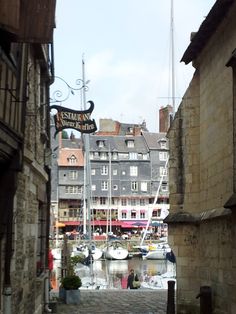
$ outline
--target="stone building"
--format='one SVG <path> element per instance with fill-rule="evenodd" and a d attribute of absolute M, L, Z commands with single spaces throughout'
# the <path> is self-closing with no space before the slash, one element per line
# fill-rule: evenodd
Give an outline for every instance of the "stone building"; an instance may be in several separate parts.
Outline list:
<path fill-rule="evenodd" d="M 48 275 L 48 241 L 50 198 L 50 145 L 49 109 L 49 87 L 52 82 L 53 74 L 53 37 L 55 6 L 55 0 L 10 0 L 2 0 L 1 4 L 0 19 L 0 185 L 0 286 L 0 313 L 38 314 L 47 309 Z"/>
<path fill-rule="evenodd" d="M 236 14 L 236 1 L 217 0 L 214 5 L 196 33 L 192 34 L 191 41 L 181 60 L 187 64 L 191 62 L 195 69 L 193 77 L 180 105 L 168 134 L 170 149 L 169 178 L 170 190 L 170 213 L 166 219 L 169 229 L 169 242 L 176 256 L 177 264 L 177 313 L 199 313 L 200 301 L 196 297 L 206 286 L 205 291 L 212 292 L 206 296 L 210 302 L 208 309 L 203 313 L 231 314 L 236 313 L 236 217 L 235 213 L 236 205 L 236 125 L 235 121 L 236 115 L 236 30 L 235 26 Z"/>

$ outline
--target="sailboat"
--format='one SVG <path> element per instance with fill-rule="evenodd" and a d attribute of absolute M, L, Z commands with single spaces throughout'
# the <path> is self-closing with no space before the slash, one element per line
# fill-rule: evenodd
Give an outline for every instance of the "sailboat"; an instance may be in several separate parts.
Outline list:
<path fill-rule="evenodd" d="M 103 251 L 104 255 L 105 258 L 109 260 L 123 260 L 128 258 L 129 254 L 128 250 L 125 248 L 121 242 L 116 240 L 111 240 L 113 241 L 109 241 Z"/>
<path fill-rule="evenodd" d="M 83 243 L 81 244 L 77 244 L 73 246 L 71 254 L 71 257 L 76 256 L 80 256 L 85 259 L 88 258 L 89 254 L 89 246 Z M 92 256 L 92 260 L 98 260 L 102 257 L 103 253 L 103 252 L 99 247 L 98 249 L 94 243 L 91 243 L 90 247 Z"/>

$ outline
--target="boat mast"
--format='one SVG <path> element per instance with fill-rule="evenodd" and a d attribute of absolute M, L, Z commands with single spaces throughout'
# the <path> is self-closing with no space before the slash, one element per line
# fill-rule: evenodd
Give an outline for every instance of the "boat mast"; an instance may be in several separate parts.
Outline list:
<path fill-rule="evenodd" d="M 109 218 L 110 234 L 112 231 L 111 214 L 111 182 L 112 184 L 111 177 L 111 153 L 110 142 L 109 144 Z"/>
<path fill-rule="evenodd" d="M 109 176 L 108 193 L 108 202 L 107 217 L 106 232 L 108 237 L 108 232 L 112 233 L 111 220 L 111 155 L 110 142 L 109 144 L 109 153 L 108 151 L 109 159 Z"/>
<path fill-rule="evenodd" d="M 148 220 L 145 230 L 143 234 L 143 237 L 142 237 L 140 245 L 143 245 L 144 240 L 146 236 L 148 228 L 149 228 L 152 217 L 153 209 L 158 199 L 159 195 L 160 188 L 162 184 L 164 176 L 168 175 L 167 174 L 166 170 L 167 168 L 169 157 L 168 157 L 165 164 L 163 171 L 161 175 L 161 177 L 156 194 L 153 202 L 151 210 L 149 214 Z"/>
<path fill-rule="evenodd" d="M 173 115 L 175 115 L 175 62 L 174 45 L 174 8 L 173 1 L 175 0 L 171 0 L 171 61 L 172 69 L 171 73 L 172 81 L 172 99 Z"/>
<path fill-rule="evenodd" d="M 93 267 L 92 246 L 92 242 L 91 221 L 91 180 L 90 157 L 89 152 L 90 154 L 89 134 L 84 134 L 85 148 L 85 163 L 86 167 L 85 174 L 85 179 L 86 201 L 86 208 L 83 209 L 86 214 L 86 210 L 87 208 L 88 228 L 88 234 L 89 244 L 88 248 L 89 254 L 89 262 L 90 274 L 91 284 L 93 284 L 93 276 L 94 278 Z M 83 91 L 83 100 L 84 110 L 86 110 L 86 94 L 85 67 L 85 63 L 83 57 L 82 59 L 82 69 Z M 84 227 L 85 227 L 87 222 L 85 219 L 84 223 L 85 223 Z"/>

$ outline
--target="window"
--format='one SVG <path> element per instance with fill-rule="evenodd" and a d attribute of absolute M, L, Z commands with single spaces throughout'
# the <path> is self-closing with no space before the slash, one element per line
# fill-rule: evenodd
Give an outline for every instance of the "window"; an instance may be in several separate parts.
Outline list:
<path fill-rule="evenodd" d="M 117 175 L 118 172 L 117 169 L 113 169 L 113 175 Z"/>
<path fill-rule="evenodd" d="M 166 148 L 166 142 L 162 141 L 160 144 L 161 148 Z"/>
<path fill-rule="evenodd" d="M 134 146 L 134 141 L 132 140 L 128 140 L 127 143 L 127 147 L 129 148 L 133 148 Z"/>
<path fill-rule="evenodd" d="M 106 203 L 106 198 L 104 197 L 100 197 L 100 205 L 105 205 Z"/>
<path fill-rule="evenodd" d="M 117 152 L 113 152 L 112 156 L 115 161 L 118 157 L 118 153 Z"/>
<path fill-rule="evenodd" d="M 161 190 L 164 191 L 168 191 L 168 184 L 165 182 L 163 182 L 161 186 Z"/>
<path fill-rule="evenodd" d="M 93 205 L 97 205 L 97 198 L 95 197 L 92 198 L 92 203 Z"/>
<path fill-rule="evenodd" d="M 102 181 L 101 184 L 101 190 L 103 191 L 108 190 L 108 182 L 106 181 Z"/>
<path fill-rule="evenodd" d="M 134 219 L 136 218 L 136 211 L 132 211 L 131 214 L 131 218 Z"/>
<path fill-rule="evenodd" d="M 127 199 L 121 199 L 121 204 L 122 206 L 126 206 L 127 204 Z"/>
<path fill-rule="evenodd" d="M 113 188 L 113 190 L 118 190 L 118 185 L 114 185 Z"/>
<path fill-rule="evenodd" d="M 138 174 L 138 167 L 136 166 L 130 166 L 130 176 L 137 176 Z"/>
<path fill-rule="evenodd" d="M 105 146 L 105 142 L 103 140 L 99 140 L 98 143 L 98 147 L 101 148 Z"/>
<path fill-rule="evenodd" d="M 96 189 L 96 185 L 94 184 L 92 184 L 91 189 L 93 191 L 97 190 Z"/>
<path fill-rule="evenodd" d="M 143 154 L 143 160 L 147 160 L 148 158 L 148 154 Z"/>
<path fill-rule="evenodd" d="M 109 166 L 103 165 L 101 169 L 101 175 L 107 175 L 108 173 L 108 167 Z"/>
<path fill-rule="evenodd" d="M 98 158 L 99 157 L 99 153 L 98 152 L 94 152 L 94 158 Z"/>
<path fill-rule="evenodd" d="M 136 199 L 131 199 L 130 202 L 131 206 L 136 206 Z"/>
<path fill-rule="evenodd" d="M 137 181 L 133 181 L 132 183 L 131 181 L 131 190 L 133 191 L 137 191 L 138 189 L 138 185 Z"/>
<path fill-rule="evenodd" d="M 126 212 L 122 212 L 122 218 L 125 219 L 127 218 L 127 213 Z"/>
<path fill-rule="evenodd" d="M 166 161 L 168 156 L 167 153 L 168 152 L 159 152 L 159 160 L 162 161 Z"/>
<path fill-rule="evenodd" d="M 119 159 L 128 159 L 129 158 L 129 154 L 127 153 L 119 153 Z"/>
<path fill-rule="evenodd" d="M 130 152 L 129 155 L 129 159 L 132 160 L 137 160 L 138 158 L 138 156 L 136 152 Z"/>
<path fill-rule="evenodd" d="M 95 175 L 96 173 L 96 169 L 91 169 L 91 175 Z"/>
<path fill-rule="evenodd" d="M 70 218 L 74 217 L 73 218 L 76 217 L 77 217 L 77 210 L 75 209 L 69 209 L 69 217 L 72 217 Z"/>
<path fill-rule="evenodd" d="M 167 175 L 167 169 L 164 167 L 160 167 L 159 169 L 161 177 L 162 175 L 165 176 Z"/>
<path fill-rule="evenodd" d="M 126 175 L 126 171 L 123 170 L 122 173 L 122 175 Z"/>
<path fill-rule="evenodd" d="M 68 194 L 75 194 L 82 193 L 82 187 L 76 186 L 66 186 L 65 189 L 65 193 Z"/>
<path fill-rule="evenodd" d="M 146 192 L 147 192 L 147 182 L 141 182 L 141 191 Z"/>
<path fill-rule="evenodd" d="M 140 212 L 140 218 L 143 218 L 144 220 L 145 216 L 145 212 Z"/>
<path fill-rule="evenodd" d="M 67 159 L 70 165 L 71 164 L 76 164 L 77 160 L 76 156 L 74 155 L 72 155 L 68 158 Z"/>
<path fill-rule="evenodd" d="M 103 152 L 101 152 L 100 155 L 100 159 L 105 160 L 107 159 L 107 154 Z"/>
<path fill-rule="evenodd" d="M 78 175 L 77 171 L 69 171 L 69 178 L 73 180 L 77 179 Z"/>
<path fill-rule="evenodd" d="M 140 199 L 140 206 L 145 206 L 145 199 Z"/>

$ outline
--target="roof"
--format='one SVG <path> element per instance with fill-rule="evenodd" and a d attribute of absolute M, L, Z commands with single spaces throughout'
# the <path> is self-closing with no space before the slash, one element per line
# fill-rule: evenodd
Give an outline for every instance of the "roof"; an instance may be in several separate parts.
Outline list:
<path fill-rule="evenodd" d="M 161 149 L 161 145 L 160 144 L 161 140 L 163 140 L 167 141 L 167 149 L 168 147 L 168 139 L 166 137 L 166 133 L 157 133 L 143 132 L 143 136 L 145 140 L 147 145 L 150 150 L 155 149 Z"/>
<path fill-rule="evenodd" d="M 78 149 L 81 148 L 82 142 L 80 138 L 74 138 L 72 139 L 62 139 L 61 143 L 61 147 L 64 148 Z"/>
<path fill-rule="evenodd" d="M 76 149 L 62 148 L 60 151 L 58 162 L 59 166 L 73 166 L 83 167 L 84 165 L 84 161 L 82 149 Z M 76 163 L 70 164 L 69 164 L 68 160 L 71 156 L 75 156 L 77 161 Z"/>
<path fill-rule="evenodd" d="M 196 59 L 199 54 L 205 46 L 221 22 L 226 16 L 231 6 L 234 2 L 234 0 L 217 0 L 213 6 L 205 19 L 200 26 L 198 32 L 194 34 L 190 44 L 186 50 L 181 60 L 187 64 Z"/>
<path fill-rule="evenodd" d="M 90 135 L 90 151 L 94 151 L 109 152 L 109 148 L 111 151 L 124 152 L 132 152 L 147 153 L 148 151 L 146 144 L 142 135 L 134 136 L 106 136 Z M 128 147 L 127 145 L 127 141 L 134 141 L 134 147 Z M 104 141 L 104 147 L 99 147 L 98 144 L 99 141 Z"/>

